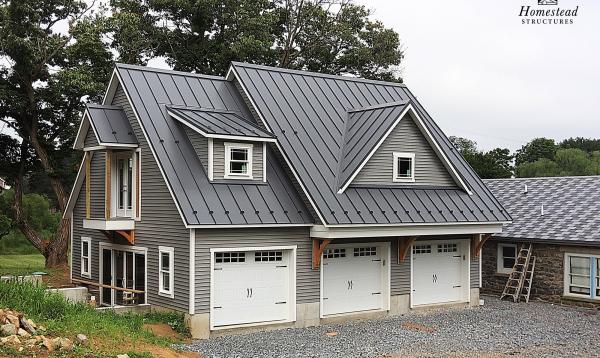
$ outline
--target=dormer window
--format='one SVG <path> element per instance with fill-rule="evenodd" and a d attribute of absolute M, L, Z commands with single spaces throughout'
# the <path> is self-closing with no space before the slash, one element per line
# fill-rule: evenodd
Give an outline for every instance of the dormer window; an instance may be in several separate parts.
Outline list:
<path fill-rule="evenodd" d="M 414 182 L 415 180 L 414 174 L 415 162 L 415 153 L 409 153 L 395 152 L 393 155 L 394 164 L 393 162 L 393 182 Z"/>
<path fill-rule="evenodd" d="M 224 177 L 227 179 L 252 179 L 252 155 L 253 145 L 245 143 L 225 143 L 225 173 Z"/>
<path fill-rule="evenodd" d="M 121 217 L 132 218 L 137 216 L 135 212 L 137 196 L 136 192 L 138 184 L 136 177 L 138 173 L 136 169 L 139 161 L 139 152 L 125 151 L 114 153 L 112 163 L 112 186 L 111 190 L 112 194 L 112 217 Z"/>

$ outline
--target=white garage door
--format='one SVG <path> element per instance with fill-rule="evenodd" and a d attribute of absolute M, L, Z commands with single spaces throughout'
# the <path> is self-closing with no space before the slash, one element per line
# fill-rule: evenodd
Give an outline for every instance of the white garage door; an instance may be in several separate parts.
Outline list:
<path fill-rule="evenodd" d="M 469 265 L 467 252 L 469 244 L 454 241 L 452 242 L 419 242 L 414 244 L 412 253 L 413 275 L 412 293 L 413 305 L 421 305 L 463 301 L 468 300 L 468 275 Z"/>
<path fill-rule="evenodd" d="M 213 292 L 211 319 L 213 327 L 273 321 L 286 320 L 290 318 L 291 275 L 292 255 L 292 250 L 267 250 L 257 251 L 214 252 Z"/>
<path fill-rule="evenodd" d="M 331 246 L 324 252 L 322 262 L 322 311 L 323 315 L 328 315 L 362 311 L 384 309 L 388 286 L 387 271 L 387 259 L 386 246 Z"/>

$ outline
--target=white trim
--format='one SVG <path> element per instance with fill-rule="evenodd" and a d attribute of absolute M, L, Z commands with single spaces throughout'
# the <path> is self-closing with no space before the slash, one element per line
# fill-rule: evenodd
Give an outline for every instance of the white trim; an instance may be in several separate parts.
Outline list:
<path fill-rule="evenodd" d="M 499 273 L 504 274 L 508 274 L 512 271 L 513 267 L 507 268 L 504 267 L 504 263 L 503 248 L 506 247 L 510 247 L 514 248 L 515 252 L 515 262 L 518 255 L 518 251 L 517 244 L 507 243 L 498 243 L 497 245 L 497 249 L 496 272 Z"/>
<path fill-rule="evenodd" d="M 112 153 L 111 164 L 111 210 L 111 218 L 130 218 L 135 219 L 136 215 L 135 210 L 137 198 L 135 192 L 137 184 L 136 155 L 137 151 L 121 151 Z M 131 177 L 132 187 L 127 190 L 131 191 L 131 201 L 129 205 L 132 209 L 120 209 L 118 208 L 120 192 L 119 184 L 119 160 L 128 160 L 131 159 L 132 171 L 132 179 Z M 132 215 L 119 215 L 119 211 L 126 212 L 130 210 Z"/>
<path fill-rule="evenodd" d="M 594 292 L 594 288 L 591 284 L 591 281 L 596 279 L 596 272 L 592 272 L 592 268 L 595 266 L 592 260 L 600 259 L 600 255 L 589 254 L 585 253 L 565 252 L 564 257 L 563 290 L 563 296 L 568 297 L 597 301 L 600 300 L 600 296 Z M 578 257 L 590 260 L 589 265 L 590 263 L 589 269 L 590 277 L 588 278 L 590 294 L 581 294 L 573 293 L 569 292 L 570 282 L 570 257 Z M 578 286 L 577 284 L 572 286 Z"/>
<path fill-rule="evenodd" d="M 312 227 L 314 224 L 305 224 L 242 224 L 238 225 L 232 224 L 222 224 L 212 225 L 209 224 L 205 225 L 187 225 L 187 228 L 204 229 L 212 229 L 235 228 L 261 228 L 284 227 Z"/>
<path fill-rule="evenodd" d="M 213 138 L 208 138 L 208 178 L 211 182 L 214 178 L 214 143 Z"/>
<path fill-rule="evenodd" d="M 107 89 L 103 98 L 102 103 L 103 105 L 108 101 L 109 97 L 111 102 L 113 99 L 119 84 L 121 83 L 120 77 L 119 77 L 117 72 L 118 72 L 116 67 L 115 67 L 111 76 Z M 118 82 L 114 82 L 115 77 L 117 78 Z"/>
<path fill-rule="evenodd" d="M 274 324 L 278 324 L 292 322 L 296 322 L 296 292 L 297 262 L 297 245 L 284 245 L 282 246 L 263 246 L 241 247 L 215 248 L 210 248 L 210 283 L 209 306 L 209 326 L 210 330 L 219 330 L 235 328 L 250 327 Z M 289 318 L 285 320 L 270 321 L 233 325 L 219 326 L 215 327 L 213 322 L 214 312 L 213 314 L 214 300 L 214 282 L 215 252 L 222 252 L 247 251 L 263 251 L 265 250 L 270 250 L 291 251 L 290 262 L 291 267 L 290 272 L 290 305 Z"/>
<path fill-rule="evenodd" d="M 137 148 L 134 154 L 134 158 L 133 162 L 134 168 L 134 176 L 135 180 L 133 185 L 134 203 L 133 207 L 134 219 L 137 221 L 141 221 L 142 203 L 142 175 L 143 171 L 142 164 L 142 153 L 141 148 Z M 137 169 L 139 165 L 139 170 Z M 137 202 L 139 198 L 139 203 Z M 137 211 L 139 207 L 139 212 Z"/>
<path fill-rule="evenodd" d="M 481 288 L 483 287 L 482 282 L 482 256 L 484 256 L 480 253 L 478 260 L 479 260 L 479 274 L 478 272 L 479 278 L 479 288 Z"/>
<path fill-rule="evenodd" d="M 70 269 L 70 278 L 72 281 L 73 277 L 73 235 L 74 231 L 73 218 L 73 214 L 71 211 L 70 216 L 70 248 L 69 253 L 70 259 L 69 263 Z"/>
<path fill-rule="evenodd" d="M 169 115 L 188 127 L 201 135 L 207 138 L 211 138 L 229 140 L 245 141 L 262 142 L 276 142 L 276 138 L 256 137 L 245 136 L 235 135 L 229 135 L 209 133 L 203 131 L 190 123 L 186 120 L 176 114 L 172 112 L 167 107 L 167 112 Z"/>
<path fill-rule="evenodd" d="M 470 234 L 493 233 L 498 233 L 502 232 L 502 222 L 495 223 L 448 223 L 442 224 L 422 223 L 387 225 L 381 225 L 375 224 L 360 226 L 334 226 L 314 225 L 311 229 L 310 236 L 314 238 L 334 239 L 339 238 L 372 237 L 416 236 L 435 235 Z"/>
<path fill-rule="evenodd" d="M 266 149 L 267 145 L 266 142 L 263 142 L 262 155 L 262 166 L 263 182 L 267 182 L 266 174 L 267 172 L 266 167 L 267 169 L 266 156 Z"/>
<path fill-rule="evenodd" d="M 281 147 L 278 141 L 276 141 L 277 149 L 284 159 L 288 167 L 292 172 L 296 180 L 297 181 L 320 220 L 324 224 L 328 223 L 320 212 L 314 201 L 301 180 L 286 154 Z M 264 118 L 256 105 L 250 95 L 242 81 L 240 79 L 238 74 L 233 65 L 231 65 L 227 73 L 226 79 L 231 80 L 231 73 L 238 82 L 244 93 L 248 99 L 252 107 L 257 114 L 262 123 L 269 132 L 274 134 L 270 127 Z"/>
<path fill-rule="evenodd" d="M 99 248 L 99 283 L 103 283 L 103 249 L 111 250 L 111 275 L 114 270 L 113 254 L 114 250 L 136 253 L 143 254 L 144 258 L 145 273 L 144 274 L 144 303 L 139 305 L 144 305 L 148 303 L 148 295 L 149 291 L 148 284 L 148 250 L 146 247 L 142 247 L 122 245 L 105 242 L 99 242 L 98 246 Z M 114 304 L 114 290 L 111 289 L 111 307 L 119 307 Z M 100 290 L 99 303 L 103 304 L 103 290 Z M 114 285 L 114 277 L 111 281 L 111 285 Z"/>
<path fill-rule="evenodd" d="M 190 259 L 189 260 L 189 309 L 188 313 L 192 316 L 195 312 L 195 229 L 190 229 L 189 254 Z"/>
<path fill-rule="evenodd" d="M 224 179 L 253 179 L 253 143 L 241 143 L 225 142 L 224 145 L 225 152 L 224 175 Z M 230 173 L 231 155 L 231 150 L 238 149 L 247 151 L 247 174 L 237 173 Z"/>
<path fill-rule="evenodd" d="M 111 243 L 107 242 L 99 242 L 99 246 L 103 248 L 108 248 L 121 251 L 128 251 L 142 253 L 147 254 L 148 252 L 148 248 L 146 247 L 132 246 L 116 244 Z"/>
<path fill-rule="evenodd" d="M 89 152 L 105 150 L 108 149 L 104 146 L 96 146 L 92 147 L 86 147 L 82 149 L 85 152 Z"/>
<path fill-rule="evenodd" d="M 84 229 L 92 229 L 108 231 L 115 230 L 135 230 L 135 220 L 132 218 L 113 218 L 108 220 L 102 219 L 83 219 L 83 225 L 82 225 Z"/>
<path fill-rule="evenodd" d="M 85 169 L 85 162 L 86 158 L 84 157 L 81 162 L 79 168 L 73 187 L 69 196 L 65 210 L 61 218 L 64 219 L 68 213 L 72 216 L 72 211 L 76 201 L 80 194 L 81 188 L 83 184 L 84 175 Z M 90 161 L 93 157 L 94 152 L 91 152 Z M 75 199 L 74 197 L 75 192 L 77 197 Z"/>
<path fill-rule="evenodd" d="M 172 247 L 158 246 L 158 270 L 159 280 L 158 294 L 165 297 L 174 298 L 174 248 Z M 169 253 L 169 261 L 168 265 L 169 267 L 169 271 L 167 271 L 169 275 L 169 290 L 165 290 L 163 286 L 164 284 L 163 279 L 163 275 L 164 271 L 162 268 L 162 253 Z"/>
<path fill-rule="evenodd" d="M 409 182 L 415 182 L 415 153 L 399 152 L 393 152 L 393 167 L 392 182 L 402 182 L 404 183 Z M 410 170 L 411 176 L 409 177 L 398 177 L 398 158 L 408 159 L 412 160 L 411 161 L 411 166 Z"/>
<path fill-rule="evenodd" d="M 80 273 L 82 277 L 91 278 L 91 256 L 92 258 L 91 249 L 91 237 L 81 237 L 80 242 Z M 83 251 L 84 245 L 87 245 L 88 253 L 87 257 L 83 255 Z M 84 269 L 83 259 L 87 259 L 87 264 Z"/>
<path fill-rule="evenodd" d="M 473 194 L 469 187 L 468 187 L 444 153 L 437 142 L 433 137 L 412 105 L 413 104 L 408 104 L 392 125 L 371 151 L 369 154 L 345 183 L 341 187 L 338 191 L 338 194 L 342 194 L 347 188 L 358 174 L 363 167 L 379 148 L 385 140 L 406 114 L 410 113 L 414 118 L 417 125 L 428 141 L 434 148 L 438 156 L 442 156 L 442 161 L 447 169 L 449 170 L 454 179 L 469 195 Z"/>

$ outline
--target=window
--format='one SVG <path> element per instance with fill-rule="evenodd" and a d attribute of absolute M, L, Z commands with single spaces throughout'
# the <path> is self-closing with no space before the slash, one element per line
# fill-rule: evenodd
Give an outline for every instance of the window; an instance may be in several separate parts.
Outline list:
<path fill-rule="evenodd" d="M 252 179 L 252 152 L 253 146 L 252 144 L 236 143 L 225 143 L 225 173 L 224 177 L 230 179 Z"/>
<path fill-rule="evenodd" d="M 497 273 L 510 273 L 512 270 L 516 261 L 517 253 L 517 244 L 498 244 L 497 253 Z"/>
<path fill-rule="evenodd" d="M 414 182 L 415 180 L 414 174 L 415 164 L 415 153 L 406 153 L 395 152 L 393 155 L 393 182 Z"/>
<path fill-rule="evenodd" d="M 281 251 L 257 251 L 253 254 L 255 254 L 255 262 L 283 261 L 282 260 L 283 256 L 283 252 Z"/>
<path fill-rule="evenodd" d="M 120 217 L 134 217 L 134 212 L 135 202 L 137 198 L 135 194 L 136 188 L 139 184 L 139 181 L 136 181 L 136 175 L 140 171 L 136 170 L 139 160 L 139 152 L 119 152 L 114 155 L 112 167 L 112 198 L 113 216 Z"/>
<path fill-rule="evenodd" d="M 355 257 L 364 256 L 376 256 L 376 247 L 357 247 L 359 248 L 354 248 L 354 255 Z"/>
<path fill-rule="evenodd" d="M 88 237 L 81 237 L 81 262 L 80 260 L 81 267 L 81 275 L 90 278 L 91 276 L 91 262 L 90 258 L 91 254 L 91 239 Z"/>
<path fill-rule="evenodd" d="M 346 257 L 346 249 L 342 248 L 336 248 L 332 249 L 327 249 L 323 255 L 323 257 L 328 259 L 337 258 L 341 258 Z"/>
<path fill-rule="evenodd" d="M 413 254 L 422 254 L 431 253 L 431 245 L 413 245 Z"/>
<path fill-rule="evenodd" d="M 565 295 L 600 300 L 600 256 L 581 254 L 565 254 Z"/>
<path fill-rule="evenodd" d="M 458 250 L 458 245 L 455 243 L 444 243 L 446 244 L 441 244 L 437 245 L 437 252 L 440 253 L 446 253 L 457 252 Z"/>
<path fill-rule="evenodd" d="M 215 262 L 218 263 L 241 263 L 245 262 L 245 252 L 218 252 L 216 253 L 215 254 Z"/>
<path fill-rule="evenodd" d="M 159 246 L 159 294 L 173 298 L 174 296 L 173 282 L 174 272 L 174 249 L 170 247 L 165 247 Z"/>

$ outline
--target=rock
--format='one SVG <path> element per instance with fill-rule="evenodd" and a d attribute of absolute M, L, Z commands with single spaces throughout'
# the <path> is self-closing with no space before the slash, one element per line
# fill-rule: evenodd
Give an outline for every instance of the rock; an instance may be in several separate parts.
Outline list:
<path fill-rule="evenodd" d="M 19 353 L 20 352 L 23 352 L 24 348 L 24 346 L 23 348 L 22 346 L 18 348 Z"/>
<path fill-rule="evenodd" d="M 59 343 L 58 347 L 59 346 L 61 350 L 72 350 L 73 348 L 73 343 L 70 339 L 62 337 L 58 339 Z"/>
<path fill-rule="evenodd" d="M 35 334 L 36 332 L 36 326 L 34 322 L 32 320 L 22 317 L 20 320 L 21 327 L 29 333 L 31 334 Z"/>
<path fill-rule="evenodd" d="M 52 352 L 55 348 L 54 343 L 49 339 L 43 336 L 41 336 L 42 341 L 42 345 L 50 352 Z"/>
<path fill-rule="evenodd" d="M 120 354 L 116 356 L 118 357 L 116 358 L 129 358 L 128 354 Z"/>
<path fill-rule="evenodd" d="M 18 331 L 17 328 L 18 327 L 11 323 L 7 324 L 5 324 L 1 326 L 0 327 L 0 335 L 7 336 L 9 336 L 17 334 Z"/>
<path fill-rule="evenodd" d="M 17 327 L 19 327 L 20 324 L 18 316 L 14 315 L 9 313 L 9 314 L 6 315 L 6 318 L 10 324 L 12 324 Z"/>
<path fill-rule="evenodd" d="M 25 330 L 21 328 L 18 328 L 17 334 L 22 337 L 30 337 L 31 335 L 30 333 Z"/>
<path fill-rule="evenodd" d="M 10 335 L 12 336 L 5 337 L 1 339 L 2 343 L 8 345 L 17 345 L 21 344 L 21 342 L 19 338 L 15 335 Z"/>
<path fill-rule="evenodd" d="M 326 335 L 330 337 L 334 337 L 338 335 L 338 333 L 336 332 L 327 332 Z"/>
<path fill-rule="evenodd" d="M 76 337 L 77 343 L 80 345 L 87 346 L 89 343 L 87 336 L 83 334 L 78 334 Z"/>

